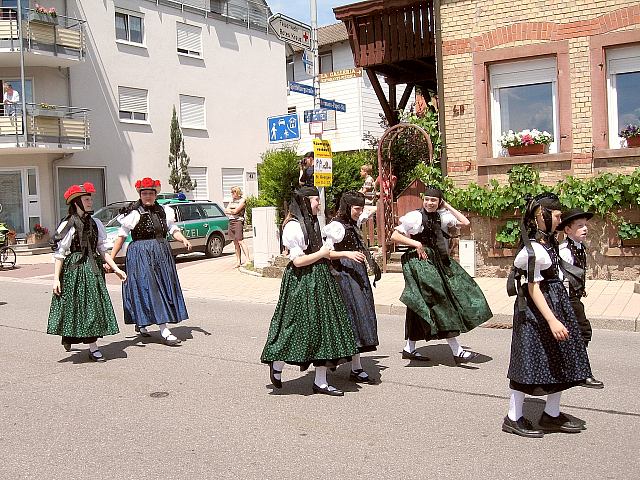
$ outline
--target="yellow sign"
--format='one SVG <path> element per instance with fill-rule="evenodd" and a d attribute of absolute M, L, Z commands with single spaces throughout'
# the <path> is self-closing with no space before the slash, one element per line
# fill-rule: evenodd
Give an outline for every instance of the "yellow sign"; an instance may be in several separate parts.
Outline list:
<path fill-rule="evenodd" d="M 327 82 L 343 80 L 355 78 L 362 76 L 362 67 L 355 68 L 345 69 L 327 73 L 321 73 L 319 77 L 319 81 L 323 83 Z"/>
<path fill-rule="evenodd" d="M 315 138 L 313 142 L 314 155 L 316 159 L 321 158 L 332 158 L 331 145 L 329 140 L 323 140 Z"/>
<path fill-rule="evenodd" d="M 314 173 L 314 185 L 317 187 L 328 187 L 332 185 L 332 173 Z"/>

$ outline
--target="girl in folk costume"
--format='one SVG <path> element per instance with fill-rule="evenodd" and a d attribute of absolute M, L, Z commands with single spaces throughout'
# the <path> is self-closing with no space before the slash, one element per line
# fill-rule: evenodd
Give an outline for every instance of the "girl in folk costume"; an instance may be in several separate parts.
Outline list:
<path fill-rule="evenodd" d="M 332 368 L 343 362 L 350 360 L 358 351 L 347 312 L 336 283 L 328 269 L 329 248 L 323 246 L 318 221 L 316 216 L 319 208 L 319 193 L 317 187 L 301 187 L 294 193 L 288 214 L 283 226 L 282 243 L 288 248 L 291 261 L 283 276 L 278 304 L 272 318 L 267 340 L 260 361 L 270 364 L 270 379 L 275 388 L 282 388 L 281 375 L 285 363 L 296 365 L 305 371 L 312 363 L 315 367 L 314 392 L 334 396 L 344 396 L 343 392 L 328 384 L 327 378 L 327 367 Z"/>
<path fill-rule="evenodd" d="M 53 293 L 48 322 L 47 334 L 62 335 L 62 343 L 66 351 L 70 351 L 72 344 L 79 343 L 89 344 L 89 359 L 93 361 L 104 361 L 104 357 L 97 346 L 97 338 L 107 335 L 117 334 L 119 330 L 104 278 L 103 261 L 107 263 L 123 281 L 127 276 L 106 253 L 105 241 L 107 236 L 104 226 L 100 221 L 91 217 L 93 212 L 92 195 L 95 191 L 93 184 L 87 182 L 81 185 L 73 185 L 65 192 L 64 197 L 69 209 L 69 215 L 59 226 L 54 237 L 56 242 L 54 254 L 55 263 Z"/>
<path fill-rule="evenodd" d="M 135 186 L 140 196 L 140 200 L 131 204 L 124 215 L 119 218 L 121 226 L 112 251 L 112 258 L 116 256 L 129 233 L 133 238 L 126 251 L 126 265 L 129 277 L 123 285 L 123 304 L 126 324 L 135 324 L 136 331 L 142 336 L 150 336 L 147 327 L 157 324 L 165 344 L 172 346 L 178 345 L 180 342 L 167 327 L 167 323 L 177 323 L 188 318 L 187 312 L 175 264 L 167 238 L 168 232 L 176 240 L 181 242 L 187 250 L 191 250 L 191 244 L 183 235 L 175 222 L 175 213 L 172 208 L 161 206 L 155 201 L 161 186 L 159 181 L 147 177 L 137 181 Z"/>
<path fill-rule="evenodd" d="M 514 313 L 509 374 L 511 392 L 508 416 L 504 418 L 502 429 L 507 432 L 527 437 L 542 437 L 545 431 L 576 433 L 585 428 L 584 422 L 571 419 L 560 412 L 560 397 L 562 391 L 582 383 L 591 376 L 590 364 L 575 314 L 560 276 L 558 245 L 554 234 L 561 220 L 561 207 L 557 196 L 545 193 L 528 200 L 523 218 L 522 241 L 524 245 L 514 260 L 514 268 L 508 282 L 509 295 L 517 294 L 518 298 L 514 306 Z M 547 395 L 546 405 L 539 423 L 541 429 L 534 428 L 530 421 L 522 415 L 525 394 L 537 396 Z M 521 280 L 527 285 L 520 285 Z"/>
<path fill-rule="evenodd" d="M 401 257 L 405 286 L 400 299 L 407 307 L 405 326 L 406 345 L 402 353 L 403 358 L 413 360 L 429 360 L 415 351 L 416 340 L 446 339 L 456 362 L 461 363 L 468 362 L 479 355 L 474 352 L 463 350 L 456 337 L 461 333 L 468 332 L 492 317 L 492 313 L 480 288 L 459 264 L 449 257 L 446 238 L 448 228 L 459 224 L 465 226 L 470 224 L 468 219 L 444 200 L 442 191 L 434 187 L 428 187 L 424 195 L 422 209 L 410 212 L 400 218 L 400 225 L 396 227 L 391 237 L 394 242 L 412 247 Z"/>
<path fill-rule="evenodd" d="M 377 383 L 361 368 L 360 353 L 375 351 L 378 344 L 376 313 L 372 289 L 368 276 L 367 265 L 371 266 L 375 273 L 374 283 L 381 278 L 380 268 L 372 259 L 368 249 L 364 245 L 359 229 L 362 222 L 368 218 L 367 213 L 363 213 L 366 199 L 364 193 L 344 192 L 341 197 L 339 210 L 335 218 L 323 230 L 326 246 L 330 248 L 331 270 L 339 285 L 347 310 L 358 348 L 358 353 L 352 357 L 350 379 L 356 382 Z"/>

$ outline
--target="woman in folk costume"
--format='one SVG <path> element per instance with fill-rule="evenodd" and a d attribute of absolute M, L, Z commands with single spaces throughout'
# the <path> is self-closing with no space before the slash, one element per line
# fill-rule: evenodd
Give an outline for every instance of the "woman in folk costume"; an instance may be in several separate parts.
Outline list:
<path fill-rule="evenodd" d="M 328 268 L 329 249 L 323 245 L 317 215 L 320 204 L 318 188 L 306 186 L 295 190 L 283 228 L 282 241 L 289 251 L 290 262 L 283 276 L 278 304 L 272 318 L 267 340 L 260 360 L 270 365 L 270 379 L 275 388 L 282 388 L 281 374 L 285 363 L 300 366 L 301 370 L 306 370 L 312 363 L 315 367 L 315 378 L 312 392 L 334 396 L 344 396 L 343 392 L 328 384 L 327 377 L 327 368 L 332 368 L 345 361 L 349 361 L 358 351 L 347 312 L 337 285 Z"/>
<path fill-rule="evenodd" d="M 191 244 L 184 236 L 175 222 L 175 211 L 171 208 L 161 206 L 155 201 L 161 187 L 160 182 L 147 177 L 137 181 L 135 186 L 141 198 L 129 206 L 124 215 L 119 218 L 121 226 L 112 251 L 112 258 L 117 255 L 129 233 L 133 238 L 126 251 L 126 265 L 129 278 L 123 285 L 123 304 L 126 324 L 135 324 L 136 331 L 142 336 L 151 336 L 147 329 L 151 325 L 158 325 L 165 344 L 171 346 L 179 345 L 180 340 L 172 334 L 167 324 L 178 323 L 188 318 L 187 312 L 175 264 L 167 238 L 168 232 L 176 240 L 181 242 L 187 250 L 191 250 Z"/>
<path fill-rule="evenodd" d="M 461 363 L 468 362 L 479 355 L 474 352 L 463 350 L 456 337 L 461 333 L 468 332 L 492 317 L 492 313 L 480 288 L 459 264 L 449 257 L 446 237 L 448 228 L 457 225 L 469 225 L 469 220 L 444 200 L 442 190 L 428 186 L 423 199 L 423 209 L 410 212 L 400 218 L 400 225 L 395 228 L 390 240 L 411 247 L 401 258 L 405 287 L 400 299 L 407 307 L 405 326 L 406 345 L 402 353 L 402 358 L 423 361 L 429 359 L 415 351 L 415 345 L 417 340 L 446 339 L 456 362 Z"/>
<path fill-rule="evenodd" d="M 527 201 L 523 218 L 522 243 L 523 247 L 516 256 L 508 284 L 508 294 L 518 296 L 514 308 L 510 363 L 508 373 L 511 391 L 509 410 L 503 421 L 502 430 L 526 437 L 542 437 L 545 431 L 575 433 L 585 428 L 584 423 L 570 418 L 560 412 L 560 399 L 562 391 L 581 384 L 588 378 L 592 376 L 589 361 L 576 316 L 561 278 L 559 268 L 560 260 L 555 232 L 561 221 L 561 206 L 555 194 L 543 193 Z M 547 395 L 546 405 L 539 421 L 540 429 L 534 428 L 530 421 L 523 416 L 523 405 L 526 394 L 536 396 Z M 520 285 L 521 279 L 526 285 Z"/>
<path fill-rule="evenodd" d="M 326 246 L 330 248 L 331 271 L 338 283 L 345 303 L 359 352 L 352 357 L 350 379 L 356 382 L 376 383 L 363 369 L 360 358 L 360 353 L 375 351 L 378 345 L 377 322 L 372 288 L 368 275 L 367 266 L 371 267 L 375 273 L 374 284 L 381 276 L 379 267 L 372 259 L 368 249 L 364 245 L 360 232 L 360 224 L 368 218 L 368 214 L 363 212 L 366 199 L 364 194 L 356 192 L 344 192 L 341 197 L 339 210 L 335 218 L 323 230 Z"/>
<path fill-rule="evenodd" d="M 119 330 L 110 298 L 105 283 L 103 262 L 107 263 L 123 281 L 127 275 L 120 269 L 106 252 L 105 242 L 107 235 L 104 227 L 100 220 L 92 218 L 93 206 L 91 195 L 96 192 L 93 184 L 87 182 L 81 185 L 73 185 L 65 192 L 64 197 L 69 209 L 69 215 L 59 226 L 54 236 L 55 250 L 53 255 L 55 259 L 53 293 L 48 322 L 47 334 L 62 335 L 62 343 L 66 351 L 70 351 L 72 344 L 80 343 L 89 344 L 89 359 L 93 361 L 104 361 L 104 357 L 97 346 L 97 339 L 102 336 L 118 334 Z"/>

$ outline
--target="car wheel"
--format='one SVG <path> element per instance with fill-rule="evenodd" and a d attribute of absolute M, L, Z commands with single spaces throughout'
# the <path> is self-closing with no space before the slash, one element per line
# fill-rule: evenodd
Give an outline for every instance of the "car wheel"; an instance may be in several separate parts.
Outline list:
<path fill-rule="evenodd" d="M 210 258 L 213 257 L 217 257 L 221 256 L 224 246 L 224 241 L 222 237 L 218 235 L 214 234 L 210 236 L 210 237 L 207 243 L 206 256 Z"/>

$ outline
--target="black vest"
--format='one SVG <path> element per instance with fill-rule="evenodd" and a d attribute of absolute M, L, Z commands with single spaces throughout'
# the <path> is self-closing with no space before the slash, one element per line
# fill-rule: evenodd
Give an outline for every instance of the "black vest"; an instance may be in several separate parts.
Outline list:
<path fill-rule="evenodd" d="M 143 206 L 137 208 L 140 214 L 140 220 L 131 232 L 132 241 L 141 240 L 156 239 L 161 240 L 166 238 L 168 231 L 165 210 L 157 204 L 146 210 Z"/>

